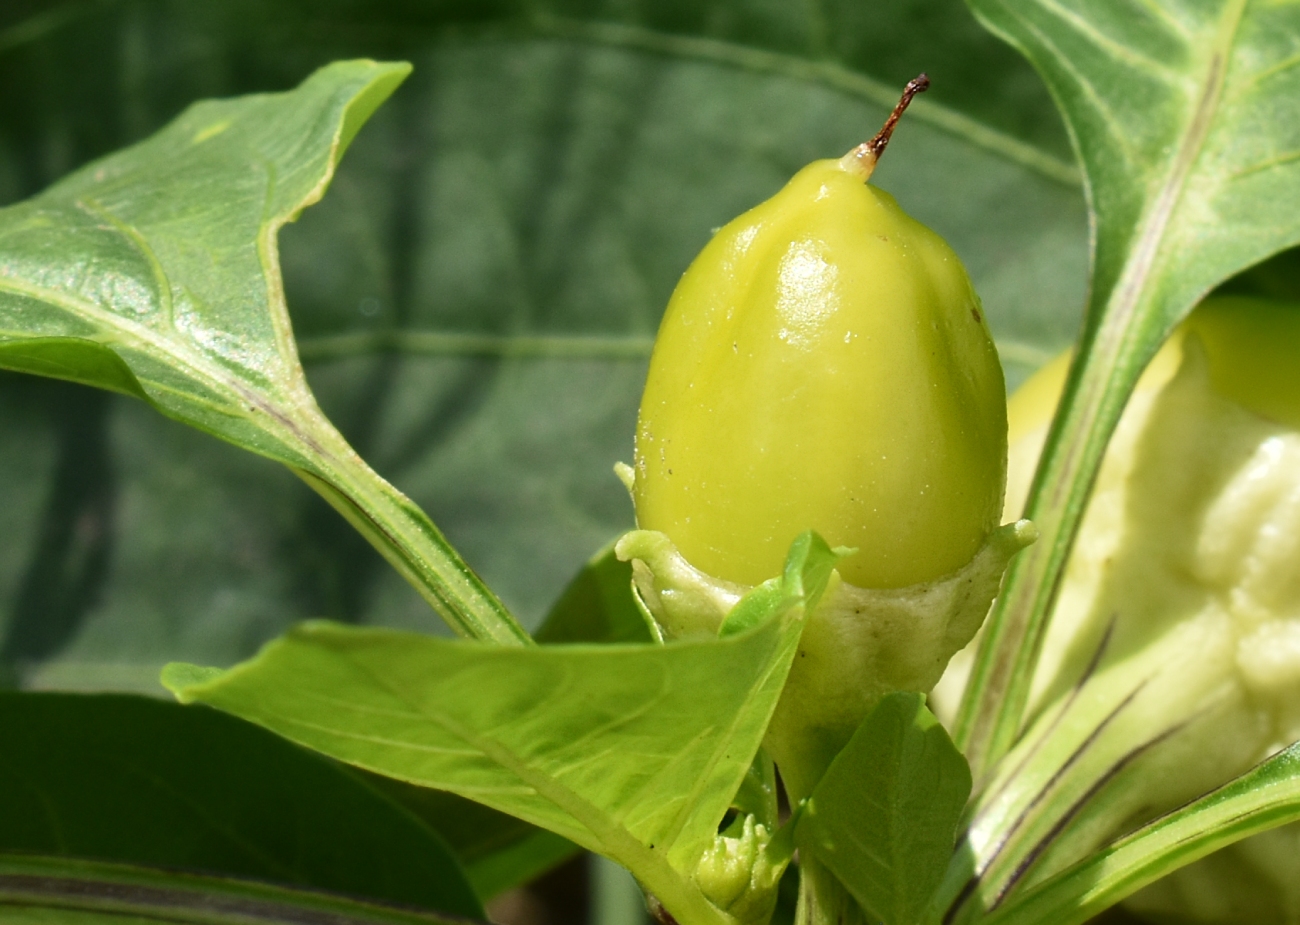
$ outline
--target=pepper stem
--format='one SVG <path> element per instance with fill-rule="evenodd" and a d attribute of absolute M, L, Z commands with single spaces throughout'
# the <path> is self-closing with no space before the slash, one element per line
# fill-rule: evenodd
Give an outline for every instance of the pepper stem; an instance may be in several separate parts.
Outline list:
<path fill-rule="evenodd" d="M 870 177 L 880 157 L 883 153 L 899 120 L 915 96 L 929 89 L 930 81 L 926 74 L 922 73 L 907 83 L 898 102 L 881 129 L 873 138 L 854 148 L 841 158 L 840 163 L 845 170 L 859 174 L 865 182 Z"/>

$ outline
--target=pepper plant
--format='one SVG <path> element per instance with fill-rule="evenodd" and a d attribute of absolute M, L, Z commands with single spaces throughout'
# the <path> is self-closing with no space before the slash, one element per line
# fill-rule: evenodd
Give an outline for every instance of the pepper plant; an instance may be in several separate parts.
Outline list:
<path fill-rule="evenodd" d="M 129 395 L 173 419 L 283 465 L 333 507 L 462 639 L 323 621 L 302 622 L 235 666 L 168 664 L 161 680 L 184 706 L 136 698 L 14 693 L 0 697 L 9 752 L 0 759 L 0 915 L 78 920 L 423 922 L 483 916 L 482 900 L 584 847 L 627 868 L 663 924 L 760 925 L 789 914 L 802 923 L 1079 923 L 1125 900 L 1146 914 L 1228 921 L 1295 921 L 1284 874 L 1270 880 L 1251 840 L 1300 818 L 1291 562 L 1300 543 L 1294 464 L 1296 326 L 1291 305 L 1223 295 L 1192 311 L 1215 287 L 1260 285 L 1260 263 L 1300 242 L 1300 7 L 1244 0 L 1200 4 L 971 0 L 974 17 L 1029 59 L 1059 108 L 1079 166 L 922 98 L 866 188 L 883 144 L 807 169 L 767 203 L 717 232 L 681 283 L 654 361 L 629 481 L 641 527 L 594 555 L 532 634 L 417 505 L 368 465 L 318 405 L 301 360 L 342 343 L 297 341 L 286 295 L 289 225 L 324 197 L 365 125 L 411 73 L 411 65 L 352 58 L 322 66 L 293 89 L 195 103 L 148 139 L 87 164 L 0 215 L 0 366 Z M 1011 493 L 1001 527 L 1003 388 L 990 334 L 1004 308 L 975 296 L 953 251 L 874 187 L 923 169 L 901 147 L 914 121 L 1061 188 L 1082 183 L 1091 222 L 1091 282 L 1074 359 L 1047 366 L 1011 404 Z M 860 54 L 819 32 L 824 57 L 790 55 L 783 29 L 743 6 L 721 26 L 556 7 L 499 15 L 500 29 L 819 80 L 880 104 L 894 92 L 833 61 Z M 672 327 L 702 303 L 726 312 L 777 309 L 795 282 L 803 314 L 885 304 L 921 335 L 913 353 L 888 314 L 862 320 L 878 341 L 852 354 L 763 320 L 744 330 L 757 374 L 689 374 L 696 355 L 724 371 L 742 341 Z M 0 38 L 19 46 L 88 13 L 53 7 Z M 846 376 L 842 408 L 822 377 L 847 355 L 887 374 Z M 838 452 L 904 457 L 839 484 Z M 678 433 L 694 483 L 671 469 L 663 442 Z M 719 501 L 736 472 L 780 477 Z M 1174 872 L 1201 859 L 1208 900 Z M 776 404 L 806 387 L 819 400 L 792 416 Z M 1014 372 L 1047 356 L 1012 346 L 1002 360 Z M 841 517 L 844 499 L 874 517 L 857 533 Z M 994 202 L 959 204 L 978 233 Z M 326 48 L 366 17 L 344 10 Z M 492 42 L 492 10 L 464 14 Z M 466 350 L 525 349 L 466 335 Z M 866 258 L 851 248 L 865 228 L 880 241 Z M 572 355 L 602 347 L 592 338 L 565 341 Z M 367 334 L 381 346 L 402 342 L 391 327 Z M 915 517 L 925 491 L 944 500 Z"/>

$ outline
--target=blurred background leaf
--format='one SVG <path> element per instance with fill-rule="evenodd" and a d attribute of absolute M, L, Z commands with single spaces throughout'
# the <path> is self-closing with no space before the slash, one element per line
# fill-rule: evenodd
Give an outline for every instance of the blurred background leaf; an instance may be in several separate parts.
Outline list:
<path fill-rule="evenodd" d="M 0 692 L 0 729 L 4 729 L 5 753 L 0 762 L 0 853 L 89 858 L 271 881 L 481 919 L 484 909 L 452 850 L 436 831 L 440 825 L 457 822 L 456 807 L 446 804 L 420 818 L 372 787 L 357 773 L 226 714 L 135 696 Z"/>
<path fill-rule="evenodd" d="M 609 467 L 631 455 L 631 435 L 650 342 L 674 282 L 713 229 L 771 194 L 805 161 L 838 154 L 875 132 L 899 86 L 924 69 L 936 86 L 899 133 L 876 177 L 910 212 L 945 236 L 970 267 L 1014 382 L 1073 337 L 1086 282 L 1086 215 L 1068 145 L 1051 101 L 1028 65 L 982 30 L 957 0 L 635 3 L 595 0 L 542 3 L 193 0 L 9 0 L 0 21 L 0 202 L 29 196 L 79 164 L 150 133 L 195 98 L 291 87 L 323 62 L 350 55 L 410 59 L 417 70 L 354 143 L 327 198 L 282 235 L 287 292 L 311 381 L 326 411 L 376 468 L 425 507 L 456 546 L 528 625 L 536 625 L 580 565 L 632 521 L 629 501 Z M 140 403 L 61 383 L 3 375 L 0 390 L 0 670 L 17 687 L 158 692 L 157 669 L 169 659 L 229 665 L 297 620 L 313 616 L 442 632 L 440 620 L 331 509 L 277 467 L 158 417 Z"/>
<path fill-rule="evenodd" d="M 0 897 L 7 923 L 58 923 L 62 925 L 121 925 L 164 921 L 176 925 L 469 925 L 473 920 L 411 908 L 377 903 L 324 892 L 222 876 L 187 874 L 132 864 L 98 862 L 66 857 L 39 857 L 13 854 L 0 855 Z"/>

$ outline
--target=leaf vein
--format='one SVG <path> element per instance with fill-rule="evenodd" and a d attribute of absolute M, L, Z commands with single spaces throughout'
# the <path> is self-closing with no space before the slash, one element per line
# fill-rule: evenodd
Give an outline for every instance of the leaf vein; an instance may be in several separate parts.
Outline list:
<path fill-rule="evenodd" d="M 109 223 L 111 227 L 129 241 L 133 247 L 145 260 L 149 266 L 161 304 L 162 314 L 169 329 L 175 332 L 176 328 L 171 281 L 156 253 L 142 233 L 131 224 L 120 218 L 96 200 L 87 199 L 77 201 L 76 205 L 93 216 Z"/>
<path fill-rule="evenodd" d="M 1295 150 L 1270 158 L 1234 172 L 1228 178 L 1230 182 L 1240 180 L 1258 173 L 1289 164 L 1300 160 L 1300 150 Z"/>
<path fill-rule="evenodd" d="M 1130 144 L 1124 127 L 1108 103 L 1099 93 L 1091 81 L 1038 26 L 1017 13 L 1013 13 L 1027 30 L 1054 55 L 1060 65 L 1073 79 L 1090 104 L 1105 130 L 1117 147 L 1122 158 L 1130 165 L 1136 165 L 1138 161 Z"/>
<path fill-rule="evenodd" d="M 1078 13 L 1063 6 L 1056 0 L 1037 0 L 1041 8 L 1056 15 L 1059 21 L 1073 29 L 1074 33 L 1089 41 L 1093 46 L 1113 60 L 1170 85 L 1177 85 L 1182 83 L 1178 75 L 1163 62 L 1143 54 L 1106 34 Z"/>

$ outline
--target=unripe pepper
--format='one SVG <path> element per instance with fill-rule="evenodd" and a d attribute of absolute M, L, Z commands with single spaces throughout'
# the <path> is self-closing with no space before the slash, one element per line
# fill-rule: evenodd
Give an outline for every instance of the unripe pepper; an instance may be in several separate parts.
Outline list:
<path fill-rule="evenodd" d="M 781 192 L 720 230 L 683 276 L 669 304 L 652 359 L 638 426 L 635 468 L 620 471 L 634 498 L 640 528 L 619 540 L 618 555 L 632 562 L 638 598 L 665 639 L 714 634 L 747 589 L 779 574 L 791 540 L 812 528 L 834 546 L 859 550 L 840 560 L 819 605 L 805 616 L 798 650 L 764 741 L 794 802 L 806 796 L 876 702 L 893 691 L 929 691 L 952 655 L 970 640 L 985 616 L 1010 558 L 1036 535 L 1028 521 L 997 528 L 1006 473 L 1006 407 L 1002 371 L 977 298 L 956 255 L 938 236 L 904 214 L 891 197 L 865 183 L 909 99 L 927 84 L 923 77 L 911 83 L 881 133 L 840 160 L 817 161 L 798 173 Z"/>
<path fill-rule="evenodd" d="M 922 86 L 915 82 L 880 136 L 838 160 L 819 160 L 802 169 L 778 194 L 720 229 L 684 274 L 669 303 L 654 350 L 638 423 L 633 494 L 639 526 L 667 534 L 690 564 L 717 578 L 750 586 L 779 573 L 789 544 L 802 531 L 814 528 L 831 543 L 859 549 L 838 568 L 845 581 L 866 588 L 900 588 L 944 576 L 970 562 L 1001 514 L 1006 460 L 1005 394 L 1001 368 L 976 295 L 957 256 L 939 236 L 905 214 L 890 195 L 865 183 L 905 101 Z"/>
<path fill-rule="evenodd" d="M 1001 368 L 977 298 L 957 256 L 938 236 L 906 215 L 889 195 L 866 184 L 904 108 L 929 83 L 923 75 L 911 83 L 879 135 L 841 158 L 809 164 L 775 196 L 719 230 L 683 276 L 668 306 L 655 346 L 638 422 L 635 468 L 617 467 L 633 496 L 640 528 L 621 537 L 615 551 L 632 565 L 636 596 L 652 629 L 665 639 L 710 635 L 746 625 L 745 596 L 755 585 L 775 592 L 790 543 L 814 529 L 842 555 L 816 602 L 802 614 L 799 641 L 755 766 L 774 760 L 792 805 L 805 800 L 872 708 L 893 691 L 928 691 L 983 621 L 1010 558 L 1036 536 L 1028 521 L 997 527 L 1006 477 L 1006 403 Z M 771 851 L 770 822 L 746 817 L 738 831 L 724 832 L 693 874 L 703 893 L 742 918 L 767 921 L 787 854 Z M 801 879 L 800 910 L 856 908 L 833 876 L 810 874 Z"/>

